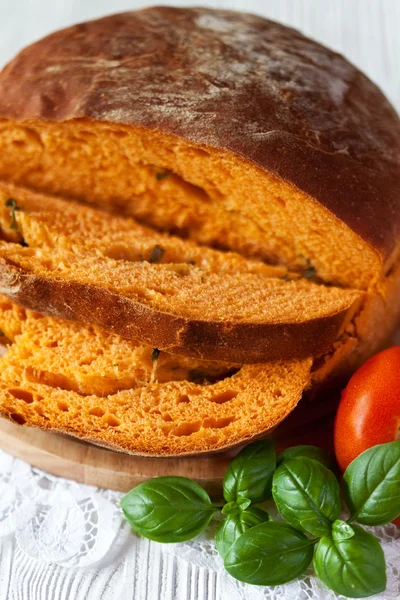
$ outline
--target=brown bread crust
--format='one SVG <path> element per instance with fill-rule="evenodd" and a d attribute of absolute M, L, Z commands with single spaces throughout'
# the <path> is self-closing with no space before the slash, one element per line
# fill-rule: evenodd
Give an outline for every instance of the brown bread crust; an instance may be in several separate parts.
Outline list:
<path fill-rule="evenodd" d="M 76 281 L 42 276 L 19 265 L 15 259 L 8 258 L 3 254 L 0 258 L 0 292 L 24 307 L 51 316 L 93 324 L 115 332 L 128 339 L 140 340 L 166 352 L 201 359 L 251 364 L 279 360 L 300 359 L 321 354 L 328 351 L 354 315 L 360 305 L 361 297 L 352 298 L 346 308 L 324 318 L 318 318 L 296 323 L 260 323 L 196 320 L 157 311 L 146 305 L 102 287 Z"/>
<path fill-rule="evenodd" d="M 400 229 L 400 122 L 394 110 L 376 86 L 341 56 L 306 38 L 296 31 L 254 15 L 200 8 L 157 7 L 112 16 L 75 26 L 53 34 L 22 51 L 3 71 L 0 77 L 0 117 L 18 120 L 35 119 L 58 121 L 82 118 L 144 127 L 179 136 L 197 144 L 230 151 L 293 184 L 318 201 L 379 252 L 383 261 L 392 256 L 398 244 Z"/>

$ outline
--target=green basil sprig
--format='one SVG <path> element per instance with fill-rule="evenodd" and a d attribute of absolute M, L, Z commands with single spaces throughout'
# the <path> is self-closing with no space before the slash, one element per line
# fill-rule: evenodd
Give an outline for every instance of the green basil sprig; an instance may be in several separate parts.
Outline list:
<path fill-rule="evenodd" d="M 346 503 L 351 512 L 351 520 L 367 525 L 382 525 L 388 523 L 400 515 L 400 440 L 373 447 L 359 455 L 349 466 L 344 475 L 343 490 Z"/>
<path fill-rule="evenodd" d="M 314 459 L 299 456 L 291 459 L 284 460 L 274 473 L 272 490 L 273 498 L 278 509 L 283 518 L 296 528 L 316 536 L 330 535 L 332 524 L 340 515 L 341 507 L 339 484 L 333 473 Z"/>
<path fill-rule="evenodd" d="M 266 522 L 251 528 L 241 535 L 231 547 L 224 559 L 224 567 L 232 576 L 241 581 L 252 584 L 265 586 L 283 584 L 296 578 L 303 573 L 312 560 L 314 542 L 292 527 L 284 523 L 272 522 Z"/>
<path fill-rule="evenodd" d="M 224 519 L 216 531 L 216 545 L 228 572 L 241 581 L 257 585 L 281 585 L 302 574 L 314 557 L 314 571 L 328 587 L 337 593 L 356 598 L 368 596 L 383 591 L 386 585 L 385 564 L 383 552 L 376 538 L 353 523 L 357 522 L 372 525 L 387 523 L 400 514 L 400 441 L 374 447 L 359 456 L 348 468 L 344 477 L 344 496 L 351 511 L 351 518 L 346 522 L 340 519 L 339 485 L 334 475 L 327 467 L 328 455 L 313 446 L 299 446 L 286 450 L 276 458 L 273 443 L 269 441 L 259 441 L 242 450 L 231 463 L 223 480 L 223 492 L 226 503 L 220 508 Z M 183 477 L 158 477 L 135 488 L 121 500 L 121 507 L 132 528 L 150 539 L 161 542 L 177 542 L 191 539 L 204 529 L 219 509 L 213 505 L 207 493 L 197 484 Z M 271 491 L 279 512 L 289 523 L 271 522 L 268 513 L 254 505 L 270 497 Z"/>
<path fill-rule="evenodd" d="M 384 591 L 386 587 L 386 576 L 385 561 L 383 551 L 376 537 L 355 524 L 352 528 L 355 534 L 347 539 L 338 540 L 328 537 L 323 537 L 316 548 L 314 559 L 314 568 L 318 577 L 330 588 L 339 594 L 352 598 L 366 597 Z"/>
<path fill-rule="evenodd" d="M 233 543 L 247 530 L 259 524 L 270 520 L 269 514 L 265 511 L 256 507 L 250 507 L 245 510 L 229 516 L 223 520 L 217 530 L 215 539 L 216 547 L 220 555 L 224 558 Z"/>
<path fill-rule="evenodd" d="M 172 476 L 165 476 L 152 479 L 131 490 L 121 501 L 121 507 L 126 518 L 133 528 L 145 537 L 154 541 L 168 543 L 185 541 L 198 535 L 208 524 L 213 516 L 219 510 L 212 504 L 207 492 L 196 483 L 184 477 Z"/>
<path fill-rule="evenodd" d="M 265 500 L 270 496 L 272 476 L 276 466 L 276 458 L 273 441 L 258 441 L 244 448 L 233 460 L 230 464 L 223 480 L 223 493 L 224 497 L 227 502 L 236 501 L 240 498 L 247 498 L 253 502 L 261 502 Z"/>

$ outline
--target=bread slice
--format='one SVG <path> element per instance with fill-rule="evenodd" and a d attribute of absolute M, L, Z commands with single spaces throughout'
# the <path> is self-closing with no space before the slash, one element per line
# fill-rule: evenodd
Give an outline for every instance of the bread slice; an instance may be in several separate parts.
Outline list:
<path fill-rule="evenodd" d="M 305 270 L 311 265 L 324 282 L 365 289 L 389 270 L 399 251 L 400 217 L 400 120 L 379 89 L 343 57 L 290 29 L 257 16 L 238 12 L 200 8 L 153 7 L 80 24 L 55 33 L 23 50 L 0 74 L 0 179 L 98 205 L 133 216 L 158 228 L 175 232 L 205 244 Z"/>
<path fill-rule="evenodd" d="M 0 297 L 0 327 L 9 339 L 8 351 L 0 360 L 0 414 L 20 424 L 65 433 L 125 452 L 153 456 L 172 456 L 217 451 L 249 441 L 270 431 L 293 410 L 310 381 L 311 359 L 278 362 L 262 365 L 232 365 L 195 361 L 163 353 L 152 355 L 152 348 L 93 327 L 32 313 L 14 305 L 6 297 Z"/>
<path fill-rule="evenodd" d="M 129 339 L 139 339 L 165 351 L 203 359 L 245 363 L 253 363 L 318 355 L 328 350 L 359 308 L 363 294 L 357 291 L 319 285 L 304 279 L 291 279 L 285 270 L 246 260 L 238 255 L 202 248 L 164 234 L 155 234 L 130 220 L 113 217 L 99 211 L 73 205 L 54 198 L 32 197 L 23 190 L 13 188 L 13 200 L 19 210 L 10 209 L 8 196 L 3 192 L 3 237 L 21 235 L 25 245 L 4 242 L 0 247 L 0 284 L 2 292 L 29 308 L 64 318 L 69 318 L 111 329 Z M 157 261 L 151 259 L 157 250 Z"/>
<path fill-rule="evenodd" d="M 214 247 L 236 251 L 244 256 L 263 259 L 272 264 L 282 264 L 306 272 L 310 265 L 325 282 L 365 289 L 381 274 L 382 266 L 379 256 L 369 245 L 362 243 L 350 229 L 305 194 L 237 157 L 202 146 L 197 146 L 176 138 L 140 128 L 78 120 L 59 123 L 31 120 L 22 123 L 0 122 L 0 177 L 34 189 L 94 204 L 110 211 L 132 216 L 152 226 Z"/>
<path fill-rule="evenodd" d="M 197 243 L 164 233 L 160 233 L 153 229 L 142 225 L 131 218 L 111 216 L 103 211 L 57 197 L 35 193 L 30 190 L 0 181 L 0 223 L 2 239 L 34 247 L 47 247 L 53 249 L 92 253 L 113 259 L 131 262 L 149 262 L 154 264 L 177 263 L 179 268 L 185 269 L 187 265 L 197 266 L 212 273 L 231 274 L 253 273 L 275 278 L 298 278 L 300 274 L 293 270 L 289 276 L 287 268 L 280 266 L 272 266 L 260 260 L 250 260 L 234 252 L 222 252 Z M 16 209 L 6 204 L 11 200 L 16 203 Z M 310 280 L 316 277 L 311 272 Z"/>

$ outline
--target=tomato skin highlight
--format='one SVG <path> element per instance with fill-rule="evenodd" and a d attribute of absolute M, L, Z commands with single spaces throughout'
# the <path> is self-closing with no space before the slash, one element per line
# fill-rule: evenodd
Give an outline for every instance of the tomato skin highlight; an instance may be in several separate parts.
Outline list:
<path fill-rule="evenodd" d="M 397 439 L 400 425 L 400 346 L 395 346 L 377 354 L 364 363 L 351 378 L 347 386 L 343 391 L 336 416 L 334 430 L 334 442 L 336 458 L 342 472 L 362 452 L 375 445 L 390 442 Z M 400 517 L 394 522 L 400 527 Z"/>

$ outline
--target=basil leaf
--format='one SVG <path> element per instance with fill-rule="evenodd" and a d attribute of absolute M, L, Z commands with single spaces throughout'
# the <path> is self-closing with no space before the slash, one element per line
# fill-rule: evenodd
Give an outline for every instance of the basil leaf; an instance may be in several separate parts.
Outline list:
<path fill-rule="evenodd" d="M 253 527 L 242 534 L 233 544 L 226 555 L 224 561 L 225 568 L 231 576 L 246 583 L 263 586 L 284 584 L 296 578 L 304 572 L 311 561 L 313 554 L 313 541 L 308 539 L 305 535 L 285 523 L 267 522 Z"/>
<path fill-rule="evenodd" d="M 316 271 L 315 267 L 311 266 L 307 268 L 306 268 L 303 275 L 307 279 L 311 279 L 315 276 L 317 271 Z"/>
<path fill-rule="evenodd" d="M 355 535 L 354 530 L 351 525 L 344 521 L 339 519 L 335 520 L 332 526 L 332 536 L 335 541 L 340 541 L 345 539 L 349 539 Z"/>
<path fill-rule="evenodd" d="M 13 198 L 9 198 L 5 203 L 5 207 L 10 207 L 10 217 L 11 219 L 9 227 L 13 230 L 18 230 L 18 224 L 16 218 L 16 212 L 21 210 L 17 203 Z"/>
<path fill-rule="evenodd" d="M 223 514 L 228 515 L 234 515 L 239 513 L 239 508 L 238 504 L 234 501 L 230 501 L 224 505 L 221 511 Z"/>
<path fill-rule="evenodd" d="M 151 354 L 151 361 L 154 362 L 158 360 L 160 353 L 161 355 L 161 350 L 157 349 L 158 348 L 153 348 Z"/>
<path fill-rule="evenodd" d="M 166 250 L 159 245 L 157 243 L 152 249 L 149 256 L 148 262 L 152 263 L 156 263 L 160 262 Z"/>
<path fill-rule="evenodd" d="M 165 476 L 152 479 L 136 487 L 123 497 L 121 501 L 121 507 L 125 516 L 132 528 L 148 539 L 163 543 L 180 542 L 193 538 L 207 526 L 213 515 L 218 509 L 213 506 L 207 493 L 196 483 L 183 477 L 173 476 Z"/>
<path fill-rule="evenodd" d="M 242 534 L 249 529 L 257 525 L 270 519 L 269 514 L 265 511 L 259 508 L 250 507 L 246 510 L 236 515 L 230 515 L 225 519 L 221 523 L 217 530 L 215 541 L 217 549 L 222 558 L 226 555 L 229 549 L 236 540 Z"/>
<path fill-rule="evenodd" d="M 240 497 L 237 501 L 237 506 L 238 506 L 240 511 L 244 511 L 248 508 L 249 508 L 251 504 L 251 500 L 247 498 L 243 497 Z"/>
<path fill-rule="evenodd" d="M 338 541 L 328 537 L 323 537 L 317 546 L 314 557 L 314 567 L 317 575 L 325 584 L 329 588 L 338 594 L 353 598 L 366 597 L 384 591 L 386 587 L 386 571 L 384 553 L 377 539 L 371 534 L 365 531 L 360 526 L 353 526 L 354 536 L 350 538 Z"/>
<path fill-rule="evenodd" d="M 334 462 L 332 458 L 329 453 L 322 449 L 316 446 L 308 445 L 298 445 L 286 449 L 281 452 L 277 455 L 276 461 L 277 467 L 285 460 L 296 457 L 301 456 L 309 458 L 316 460 L 322 464 L 326 467 L 330 469 L 334 466 Z"/>
<path fill-rule="evenodd" d="M 171 176 L 171 172 L 167 171 L 165 172 L 158 172 L 156 173 L 156 177 L 157 181 L 160 181 Z"/>
<path fill-rule="evenodd" d="M 242 450 L 233 460 L 230 464 L 223 480 L 223 489 L 224 497 L 227 502 L 235 501 L 240 497 L 244 497 L 249 499 L 253 502 L 262 502 L 270 496 L 270 492 L 272 475 L 276 466 L 276 459 L 273 441 L 264 440 L 253 443 Z"/>
<path fill-rule="evenodd" d="M 320 463 L 312 459 L 303 457 L 298 457 L 283 461 L 274 474 L 272 490 L 273 498 L 282 517 L 297 529 L 305 531 L 315 536 L 330 535 L 333 521 L 339 517 L 341 508 L 339 484 L 333 473 Z"/>
<path fill-rule="evenodd" d="M 400 440 L 375 446 L 360 454 L 349 466 L 344 474 L 343 485 L 344 498 L 351 512 L 351 520 L 368 525 L 382 525 L 388 523 L 400 515 Z"/>

